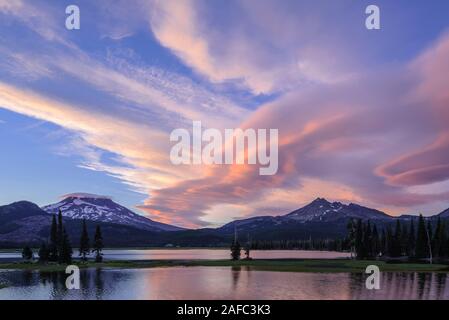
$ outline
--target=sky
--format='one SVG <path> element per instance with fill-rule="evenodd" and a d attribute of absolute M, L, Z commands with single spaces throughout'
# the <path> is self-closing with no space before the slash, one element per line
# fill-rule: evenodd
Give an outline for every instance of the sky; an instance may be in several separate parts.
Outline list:
<path fill-rule="evenodd" d="M 0 0 L 0 205 L 26 199 L 42 206 L 57 201 L 61 195 L 77 192 L 105 195 L 154 220 L 194 228 L 220 225 L 237 218 L 285 214 L 320 196 L 332 201 L 353 202 L 382 210 L 390 214 L 435 214 L 449 207 L 449 2 L 444 0 L 424 1 L 369 1 L 182 0 L 50 1 Z M 274 176 L 260 176 L 257 165 L 174 165 L 170 160 L 170 132 L 177 128 L 192 128 L 192 121 L 201 121 L 205 128 L 279 129 L 279 169 Z M 380 7 L 380 30 L 367 30 L 365 9 L 370 3 Z M 73 4 L 80 8 L 80 30 L 65 29 L 66 7 Z"/>

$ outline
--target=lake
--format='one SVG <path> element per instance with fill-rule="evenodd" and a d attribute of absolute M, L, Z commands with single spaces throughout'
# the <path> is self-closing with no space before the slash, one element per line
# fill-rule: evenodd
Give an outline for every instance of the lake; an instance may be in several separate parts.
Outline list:
<path fill-rule="evenodd" d="M 137 249 L 133 250 L 125 249 L 106 249 L 103 251 L 105 260 L 190 260 L 209 260 L 230 259 L 230 249 Z M 349 257 L 349 253 L 341 252 L 317 251 L 287 250 L 255 250 L 251 252 L 251 256 L 256 259 L 332 259 Z M 0 252 L 0 261 L 8 261 L 21 259 L 21 252 Z"/>
<path fill-rule="evenodd" d="M 165 268 L 131 269 L 85 269 L 80 272 L 81 288 L 77 290 L 67 290 L 64 285 L 66 276 L 63 272 L 43 273 L 36 271 L 0 271 L 0 283 L 7 284 L 6 288 L 0 289 L 0 299 L 199 299 L 322 299 L 449 299 L 449 287 L 447 273 L 409 273 L 397 272 L 381 273 L 381 290 L 366 290 L 365 285 L 366 275 L 351 273 L 300 273 L 261 271 L 252 270 L 246 267 L 170 267 Z"/>
<path fill-rule="evenodd" d="M 109 268 L 97 269 L 93 268 L 81 270 L 80 278 L 81 286 L 80 290 L 67 290 L 65 286 L 66 274 L 62 272 L 44 273 L 37 271 L 16 271 L 0 270 L 0 284 L 4 284 L 8 287 L 0 289 L 0 299 L 210 299 L 214 300 L 221 299 L 449 299 L 449 288 L 447 274 L 402 272 L 381 273 L 381 290 L 366 290 L 365 285 L 366 274 L 342 273 L 305 273 L 258 271 L 245 267 L 171 267 L 169 268 L 122 269 Z M 229 249 L 157 249 L 115 250 L 104 250 L 105 260 L 184 260 L 229 259 Z M 315 259 L 331 259 L 348 257 L 347 253 L 316 251 L 282 250 L 271 250 L 267 251 L 251 251 L 251 257 L 258 259 Z M 0 261 L 17 260 L 21 257 L 19 252 L 2 252 L 0 256 Z"/>

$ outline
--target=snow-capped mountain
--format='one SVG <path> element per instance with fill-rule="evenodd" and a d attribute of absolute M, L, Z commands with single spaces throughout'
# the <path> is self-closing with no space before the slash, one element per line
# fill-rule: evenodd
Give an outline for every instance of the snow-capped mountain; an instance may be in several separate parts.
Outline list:
<path fill-rule="evenodd" d="M 143 216 L 139 215 L 124 207 L 116 203 L 109 197 L 83 193 L 78 193 L 74 194 L 69 194 L 63 197 L 61 201 L 57 203 L 45 206 L 42 209 L 48 213 L 53 214 L 57 214 L 61 210 L 62 216 L 73 219 L 84 219 L 94 221 L 118 224 L 132 226 L 141 229 L 155 231 L 174 231 L 183 230 L 183 228 L 178 227 L 154 221 Z"/>
<path fill-rule="evenodd" d="M 350 218 L 368 220 L 372 220 L 372 221 L 389 219 L 392 217 L 380 211 L 351 203 L 348 206 L 339 202 L 330 202 L 322 198 L 318 198 L 309 204 L 284 216 L 286 218 L 302 222 L 330 222 L 342 219 Z"/>
<path fill-rule="evenodd" d="M 369 220 L 375 223 L 389 223 L 395 220 L 394 218 L 380 211 L 351 203 L 347 205 L 339 202 L 330 202 L 322 198 L 318 198 L 307 205 L 290 213 L 280 216 L 262 216 L 233 221 L 217 229 L 221 232 L 228 234 L 233 233 L 236 227 L 243 234 L 249 234 L 274 235 L 279 238 L 286 237 L 286 239 L 296 237 L 299 235 L 315 235 L 319 237 L 327 237 L 331 235 L 335 237 L 345 235 L 346 231 L 347 223 L 350 219 L 356 219 Z"/>

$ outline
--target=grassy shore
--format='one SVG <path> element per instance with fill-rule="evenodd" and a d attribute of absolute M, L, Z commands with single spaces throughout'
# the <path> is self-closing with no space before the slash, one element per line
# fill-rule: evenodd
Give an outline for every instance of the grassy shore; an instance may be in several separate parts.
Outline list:
<path fill-rule="evenodd" d="M 156 260 L 134 261 L 109 261 L 101 263 L 86 262 L 88 263 L 74 262 L 81 268 L 121 268 L 125 269 L 140 268 L 171 267 L 194 267 L 198 266 L 209 267 L 228 267 L 241 268 L 245 270 L 273 271 L 290 272 L 325 272 L 329 273 L 338 272 L 363 272 L 368 265 L 376 265 L 384 272 L 391 272 L 395 271 L 400 272 L 449 272 L 449 266 L 438 264 L 398 263 L 388 263 L 381 261 L 361 261 L 345 259 L 269 259 L 265 260 L 242 260 L 238 261 L 222 260 Z M 21 270 L 33 270 L 45 272 L 65 271 L 65 265 L 50 264 L 26 263 L 0 263 L 0 269 Z"/>

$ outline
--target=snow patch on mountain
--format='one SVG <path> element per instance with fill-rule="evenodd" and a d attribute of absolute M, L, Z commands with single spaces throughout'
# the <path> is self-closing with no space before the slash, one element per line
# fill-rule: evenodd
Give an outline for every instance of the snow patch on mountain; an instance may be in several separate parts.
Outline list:
<path fill-rule="evenodd" d="M 67 198 L 75 198 L 82 199 L 80 198 L 95 199 L 107 199 L 112 200 L 112 198 L 108 196 L 94 194 L 78 192 L 79 193 L 72 193 L 61 196 L 60 199 L 63 200 Z"/>
<path fill-rule="evenodd" d="M 84 219 L 94 221 L 112 223 L 131 226 L 146 230 L 157 231 L 173 231 L 182 230 L 182 228 L 154 221 L 143 216 L 137 214 L 113 201 L 108 197 L 82 193 L 65 195 L 60 202 L 43 207 L 42 209 L 48 213 L 53 214 L 57 214 L 60 210 L 64 217 L 75 219 Z"/>

